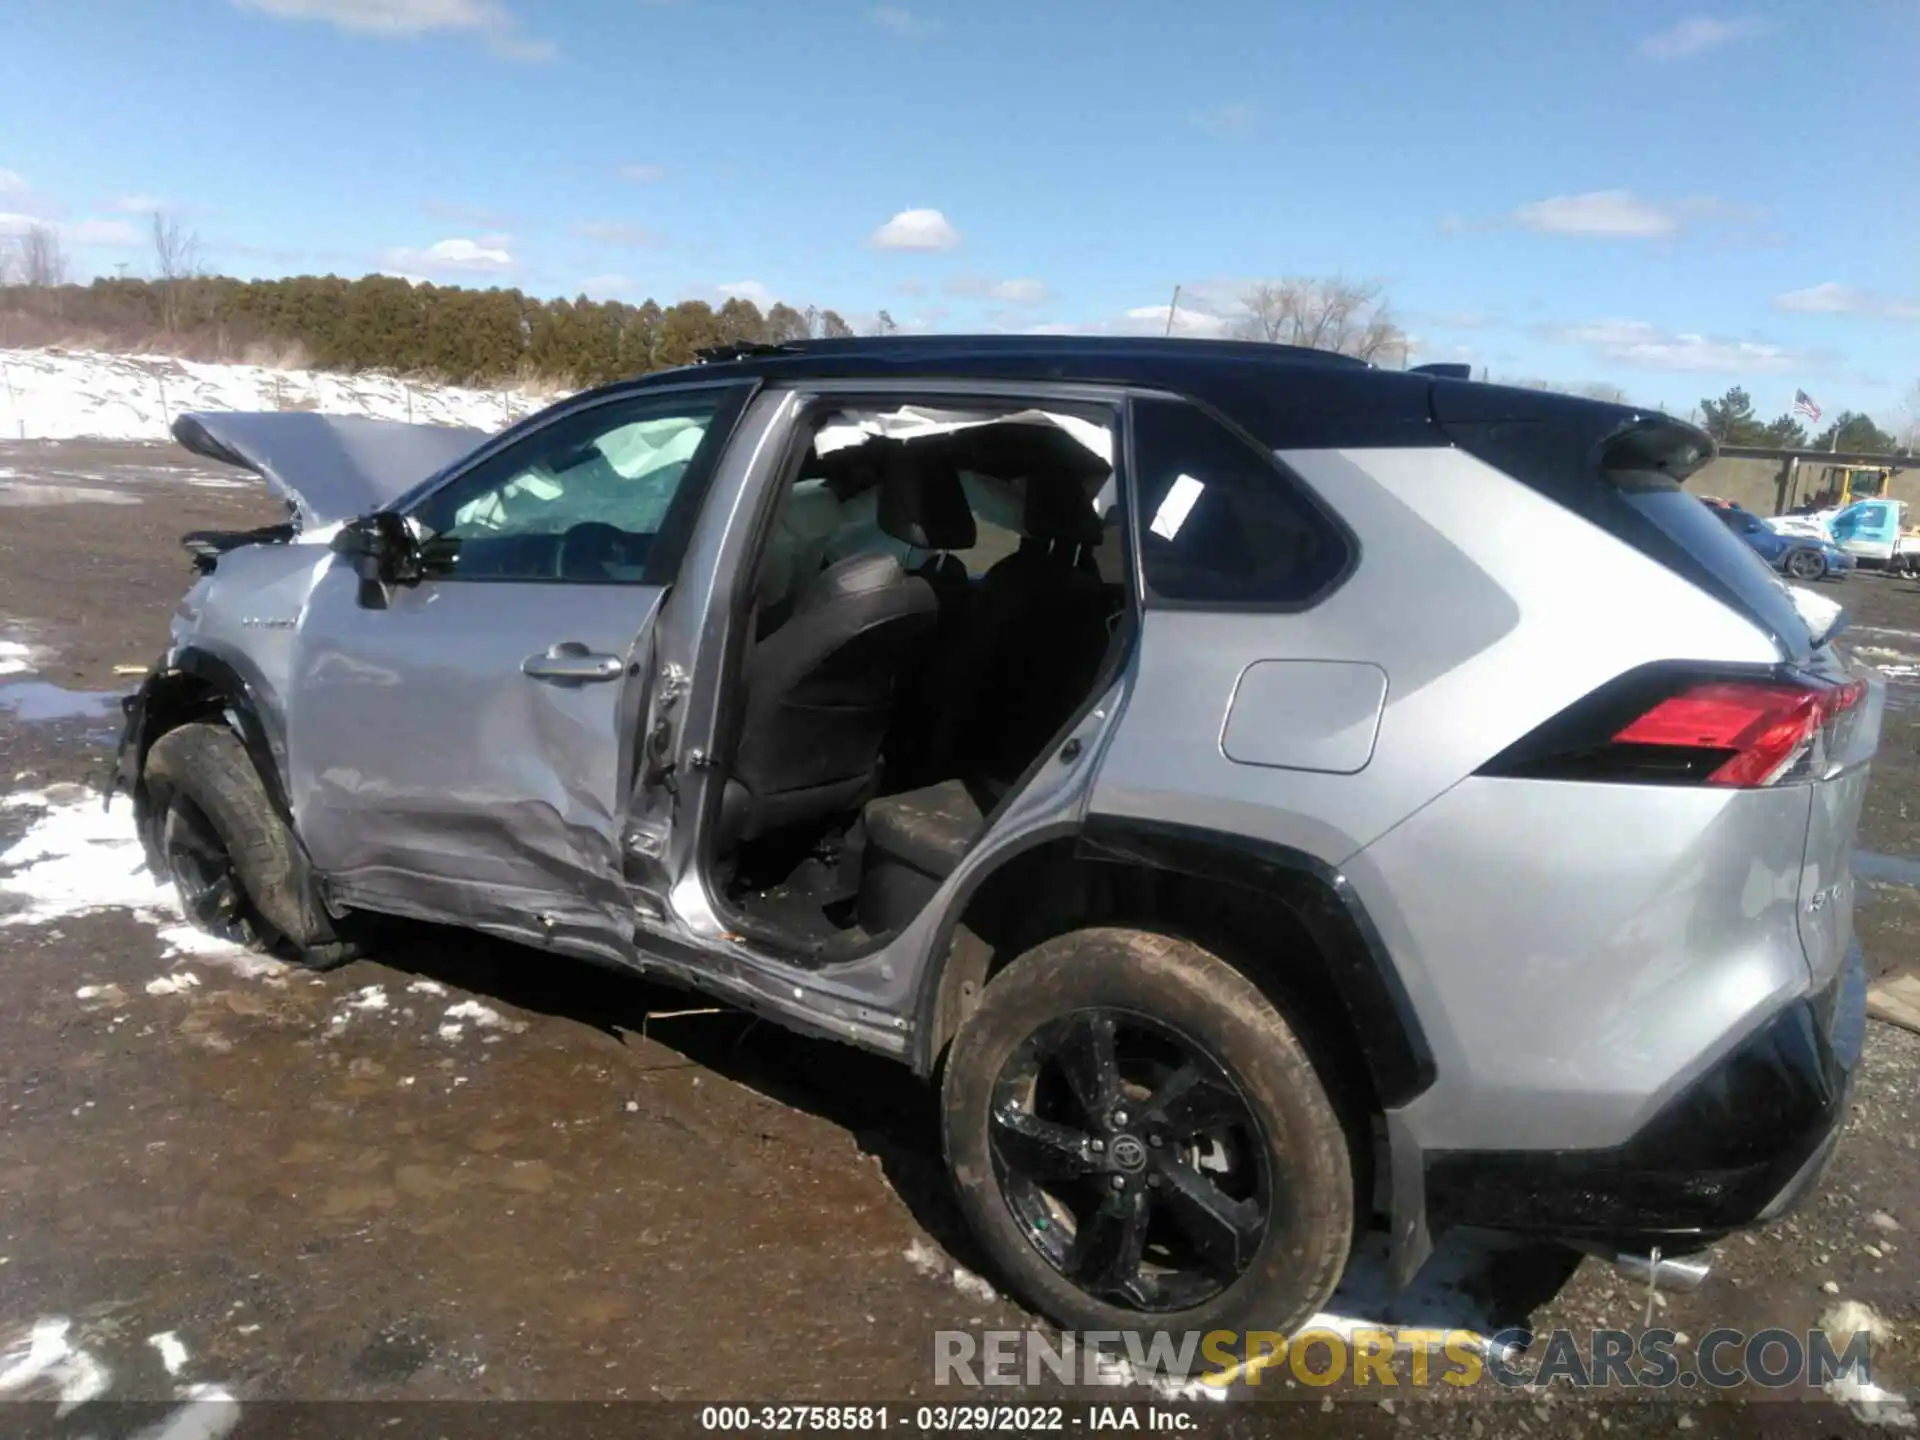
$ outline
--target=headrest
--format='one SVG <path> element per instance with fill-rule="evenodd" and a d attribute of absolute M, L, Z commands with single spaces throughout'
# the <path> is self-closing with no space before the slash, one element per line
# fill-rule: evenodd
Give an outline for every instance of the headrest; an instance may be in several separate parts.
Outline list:
<path fill-rule="evenodd" d="M 839 600 L 886 588 L 902 580 L 905 574 L 898 559 L 891 555 L 870 553 L 851 556 L 828 567 L 801 593 L 794 610 L 795 617 Z"/>
<path fill-rule="evenodd" d="M 969 550 L 977 543 L 976 522 L 951 456 L 927 446 L 913 447 L 903 442 L 883 441 L 881 452 L 882 476 L 877 499 L 877 522 L 882 532 L 915 548 L 938 551 Z"/>
<path fill-rule="evenodd" d="M 1101 521 L 1077 479 L 1064 475 L 1029 476 L 1025 482 L 1023 532 L 1027 538 L 1096 547 L 1101 541 Z"/>

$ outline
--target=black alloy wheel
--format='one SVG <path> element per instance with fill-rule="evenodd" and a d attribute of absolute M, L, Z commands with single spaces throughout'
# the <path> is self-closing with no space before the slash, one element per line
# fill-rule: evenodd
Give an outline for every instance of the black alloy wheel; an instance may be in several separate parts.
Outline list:
<path fill-rule="evenodd" d="M 202 809 L 185 795 L 175 794 L 168 807 L 162 834 L 162 844 L 168 870 L 186 918 L 195 926 L 219 938 L 249 947 L 257 943 L 257 930 L 250 913 L 245 888 L 224 840 Z"/>
<path fill-rule="evenodd" d="M 990 1148 L 1000 1195 L 1033 1246 L 1058 1273 L 1093 1298 L 1128 1309 L 1149 1313 L 1191 1310 L 1232 1286 L 1250 1268 L 1266 1237 L 1273 1206 L 1269 1150 L 1251 1105 L 1221 1064 L 1196 1041 L 1162 1021 L 1118 1007 L 1078 1009 L 1046 1022 L 1013 1051 L 994 1082 L 989 1122 Z"/>

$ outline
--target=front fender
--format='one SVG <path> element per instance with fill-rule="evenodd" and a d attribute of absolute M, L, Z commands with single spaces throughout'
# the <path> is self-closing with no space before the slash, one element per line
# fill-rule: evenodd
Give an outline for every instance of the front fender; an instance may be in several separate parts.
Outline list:
<path fill-rule="evenodd" d="M 261 703 L 255 688 L 231 663 L 191 647 L 156 660 L 134 692 L 123 700 L 124 721 L 114 763 L 105 788 L 108 805 L 116 793 L 125 792 L 132 800 L 136 823 L 150 865 L 158 869 L 160 858 L 144 773 L 148 752 L 159 737 L 182 724 L 218 719 L 232 729 L 244 745 L 277 812 L 293 834 L 291 814 L 286 797 L 277 728 Z"/>

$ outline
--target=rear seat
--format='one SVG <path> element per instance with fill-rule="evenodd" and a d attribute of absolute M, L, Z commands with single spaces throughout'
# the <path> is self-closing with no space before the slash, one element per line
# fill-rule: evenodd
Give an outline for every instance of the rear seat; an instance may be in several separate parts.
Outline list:
<path fill-rule="evenodd" d="M 1109 641 L 1108 621 L 1125 592 L 1102 581 L 1092 558 L 1106 537 L 1077 483 L 1063 479 L 1058 485 L 1028 482 L 1021 551 L 995 565 L 984 577 L 971 609 L 965 643 L 945 693 L 932 762 L 951 778 L 869 802 L 865 809 L 866 849 L 859 906 L 860 925 L 871 934 L 896 930 L 909 923 L 983 832 L 987 815 L 1079 708 L 1094 683 Z"/>

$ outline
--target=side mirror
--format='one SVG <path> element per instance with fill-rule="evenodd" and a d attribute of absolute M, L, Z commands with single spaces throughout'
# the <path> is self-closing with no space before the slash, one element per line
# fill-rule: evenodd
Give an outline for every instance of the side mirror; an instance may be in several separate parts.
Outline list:
<path fill-rule="evenodd" d="M 411 528 L 399 513 L 381 510 L 343 524 L 330 545 L 334 553 L 349 556 L 360 582 L 359 603 L 369 608 L 385 608 L 391 586 L 417 584 L 423 576 L 420 548 Z"/>
<path fill-rule="evenodd" d="M 392 511 L 379 511 L 345 523 L 335 535 L 331 547 L 335 553 L 352 557 L 356 573 L 364 580 L 390 585 L 417 583 L 421 578 L 420 548 L 411 528 L 402 516 Z"/>

